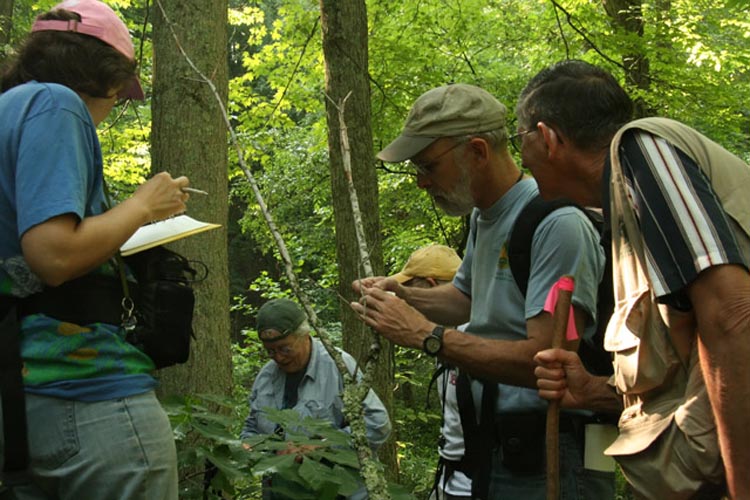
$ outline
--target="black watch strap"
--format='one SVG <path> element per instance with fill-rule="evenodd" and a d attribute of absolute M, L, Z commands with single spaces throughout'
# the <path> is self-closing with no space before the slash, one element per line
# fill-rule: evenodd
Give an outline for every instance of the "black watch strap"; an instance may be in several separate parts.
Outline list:
<path fill-rule="evenodd" d="M 443 335 L 446 328 L 438 324 L 433 330 L 430 335 L 426 337 L 423 341 L 423 351 L 427 354 L 431 356 L 435 356 L 439 353 L 442 348 L 443 344 Z"/>

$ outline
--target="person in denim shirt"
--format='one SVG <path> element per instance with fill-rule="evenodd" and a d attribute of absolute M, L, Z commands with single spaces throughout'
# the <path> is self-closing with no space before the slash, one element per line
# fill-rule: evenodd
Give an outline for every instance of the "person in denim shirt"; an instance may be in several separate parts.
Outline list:
<path fill-rule="evenodd" d="M 328 420 L 333 427 L 349 432 L 349 426 L 344 417 L 343 390 L 343 379 L 330 355 L 320 341 L 310 336 L 310 328 L 303 310 L 293 301 L 286 299 L 274 299 L 264 304 L 260 309 L 256 320 L 258 335 L 267 353 L 272 359 L 260 371 L 254 382 L 249 399 L 250 410 L 240 435 L 242 440 L 259 434 L 271 434 L 279 431 L 278 424 L 267 418 L 265 409 L 295 409 L 301 416 Z M 376 394 L 371 389 L 363 401 L 367 438 L 374 451 L 389 437 L 391 425 L 387 411 Z M 288 498 L 271 491 L 268 486 L 278 486 L 283 482 L 279 476 L 272 476 L 264 481 L 264 498 L 277 499 Z M 339 351 L 350 373 L 354 373 L 356 368 L 355 358 L 343 351 Z M 362 486 L 351 498 L 359 499 L 367 498 L 366 490 Z M 293 447 L 283 451 L 304 454 L 305 450 Z"/>

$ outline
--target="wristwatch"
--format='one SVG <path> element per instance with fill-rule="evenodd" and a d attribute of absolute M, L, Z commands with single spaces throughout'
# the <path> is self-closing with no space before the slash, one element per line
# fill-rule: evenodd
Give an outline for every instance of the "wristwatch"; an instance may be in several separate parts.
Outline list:
<path fill-rule="evenodd" d="M 443 335 L 446 328 L 438 324 L 433 330 L 430 335 L 426 337 L 423 341 L 423 351 L 427 354 L 431 356 L 435 356 L 439 353 L 442 348 L 443 344 Z"/>

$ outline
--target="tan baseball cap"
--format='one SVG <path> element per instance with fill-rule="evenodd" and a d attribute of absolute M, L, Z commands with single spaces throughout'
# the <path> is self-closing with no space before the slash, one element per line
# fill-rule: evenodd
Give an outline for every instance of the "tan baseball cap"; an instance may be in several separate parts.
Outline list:
<path fill-rule="evenodd" d="M 414 103 L 408 115 L 401 135 L 376 155 L 385 162 L 401 162 L 413 157 L 439 138 L 475 134 L 495 130 L 506 126 L 506 107 L 488 92 L 476 86 L 467 84 L 452 84 L 430 90 L 420 96 Z"/>
<path fill-rule="evenodd" d="M 415 278 L 431 278 L 439 280 L 448 281 L 452 280 L 462 260 L 453 249 L 447 246 L 434 244 L 420 248 L 412 253 L 401 271 L 389 277 L 397 280 L 400 284 Z"/>

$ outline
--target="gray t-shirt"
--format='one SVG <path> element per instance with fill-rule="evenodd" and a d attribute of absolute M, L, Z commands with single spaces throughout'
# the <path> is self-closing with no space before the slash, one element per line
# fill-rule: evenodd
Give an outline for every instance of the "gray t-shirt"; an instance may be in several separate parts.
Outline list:
<path fill-rule="evenodd" d="M 598 284 L 604 271 L 605 255 L 599 243 L 599 234 L 585 215 L 573 207 L 563 207 L 553 212 L 540 223 L 534 235 L 531 251 L 531 265 L 527 296 L 523 297 L 514 280 L 509 266 L 507 246 L 512 228 L 522 209 L 538 192 L 535 180 L 528 178 L 515 185 L 489 209 L 480 211 L 471 230 L 463 261 L 453 281 L 454 286 L 471 298 L 471 316 L 466 332 L 489 338 L 511 340 L 526 339 L 526 320 L 542 312 L 549 289 L 564 275 L 572 275 L 575 280 L 573 303 L 587 312 L 590 317 L 583 337 L 590 337 L 594 333 Z M 527 411 L 546 408 L 547 403 L 538 397 L 536 389 L 499 384 L 498 412 Z"/>

